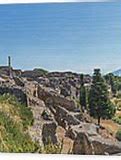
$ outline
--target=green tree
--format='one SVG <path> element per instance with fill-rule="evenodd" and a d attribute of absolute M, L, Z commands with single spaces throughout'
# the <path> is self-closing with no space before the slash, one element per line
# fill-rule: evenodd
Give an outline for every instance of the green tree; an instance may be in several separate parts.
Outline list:
<path fill-rule="evenodd" d="M 115 78 L 115 76 L 111 73 L 107 74 L 105 77 L 106 81 L 111 87 L 111 91 L 114 96 L 116 95 L 117 90 L 117 86 Z"/>
<path fill-rule="evenodd" d="M 84 77 L 82 73 L 80 76 L 81 85 L 80 88 L 80 104 L 82 108 L 82 110 L 83 112 L 85 108 L 86 109 L 87 104 L 86 103 L 86 90 L 84 84 Z"/>
<path fill-rule="evenodd" d="M 100 127 L 100 121 L 101 117 L 103 119 L 108 119 L 112 118 L 112 117 L 115 113 L 115 108 L 113 104 L 111 103 L 109 99 L 107 86 L 105 81 L 103 77 L 101 76 L 100 69 L 95 69 L 94 72 L 93 76 L 93 80 L 90 91 L 89 96 L 89 105 L 90 115 L 93 116 L 93 117 L 98 119 L 98 124 Z"/>

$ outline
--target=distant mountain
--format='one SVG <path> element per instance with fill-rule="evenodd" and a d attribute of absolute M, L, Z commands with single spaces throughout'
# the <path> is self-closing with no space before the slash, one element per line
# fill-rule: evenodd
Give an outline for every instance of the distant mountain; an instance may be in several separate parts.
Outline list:
<path fill-rule="evenodd" d="M 121 69 L 119 69 L 117 70 L 112 73 L 116 76 L 120 76 L 121 78 Z"/>

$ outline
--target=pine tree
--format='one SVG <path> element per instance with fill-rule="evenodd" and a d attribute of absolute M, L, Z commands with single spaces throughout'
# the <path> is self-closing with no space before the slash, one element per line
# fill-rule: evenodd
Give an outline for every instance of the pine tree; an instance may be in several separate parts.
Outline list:
<path fill-rule="evenodd" d="M 82 108 L 82 112 L 83 111 L 85 110 L 87 105 L 86 104 L 86 90 L 84 84 L 84 77 L 82 73 L 80 76 L 81 85 L 80 88 L 80 104 Z"/>
<path fill-rule="evenodd" d="M 114 96 L 116 95 L 117 89 L 116 83 L 114 77 L 115 76 L 111 73 L 110 73 L 106 75 L 105 78 L 107 82 L 111 87 L 111 91 Z"/>
<path fill-rule="evenodd" d="M 104 119 L 106 118 L 107 119 L 112 117 L 115 113 L 115 108 L 112 103 L 111 103 L 109 99 L 107 86 L 105 81 L 101 75 L 100 70 L 101 69 L 95 69 L 94 72 L 93 76 L 93 80 L 90 91 L 89 96 L 89 105 L 90 115 L 93 116 L 93 117 L 98 119 L 98 124 L 100 127 L 100 120 L 101 118 Z"/>

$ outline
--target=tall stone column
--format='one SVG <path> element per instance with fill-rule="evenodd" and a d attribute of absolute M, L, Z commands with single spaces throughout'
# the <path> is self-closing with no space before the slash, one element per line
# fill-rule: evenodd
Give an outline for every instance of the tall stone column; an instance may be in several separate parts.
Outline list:
<path fill-rule="evenodd" d="M 13 75 L 11 63 L 11 58 L 12 57 L 8 56 L 8 61 L 9 73 L 9 77 L 12 78 L 13 78 Z"/>

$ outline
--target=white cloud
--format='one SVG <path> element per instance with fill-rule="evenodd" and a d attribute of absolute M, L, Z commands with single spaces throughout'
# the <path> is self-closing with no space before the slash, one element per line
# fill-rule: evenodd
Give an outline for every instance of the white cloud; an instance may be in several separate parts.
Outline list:
<path fill-rule="evenodd" d="M 109 2 L 114 0 L 0 0 L 1 5 L 2 4 L 15 3 L 41 3 L 54 2 L 60 3 L 65 2 L 104 2 L 109 1 Z"/>

